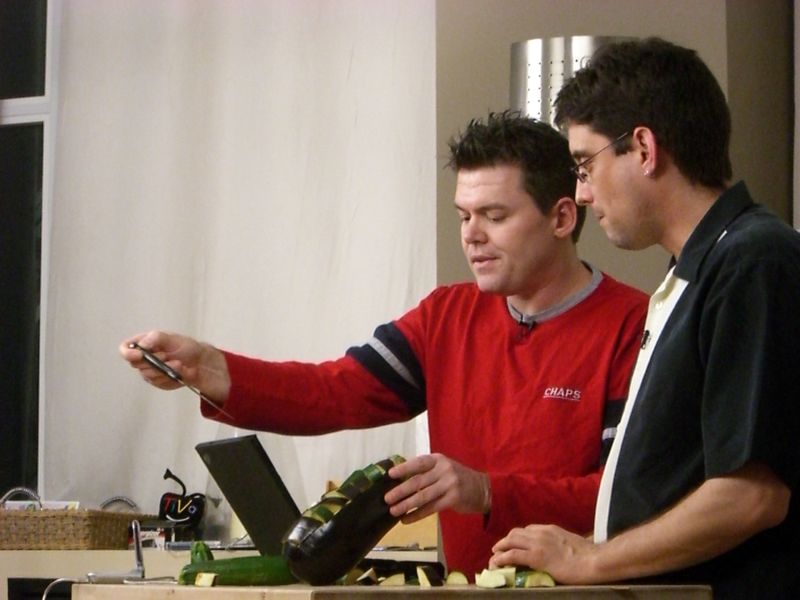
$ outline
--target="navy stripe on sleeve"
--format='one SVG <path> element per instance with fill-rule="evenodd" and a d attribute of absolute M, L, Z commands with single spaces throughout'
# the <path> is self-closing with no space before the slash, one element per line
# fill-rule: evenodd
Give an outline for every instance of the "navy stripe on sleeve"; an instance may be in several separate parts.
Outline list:
<path fill-rule="evenodd" d="M 401 398 L 412 415 L 418 415 L 426 409 L 424 375 L 418 360 L 405 337 L 393 323 L 380 325 L 375 331 L 372 339 L 362 346 L 349 348 L 347 354 L 356 360 L 383 384 Z"/>

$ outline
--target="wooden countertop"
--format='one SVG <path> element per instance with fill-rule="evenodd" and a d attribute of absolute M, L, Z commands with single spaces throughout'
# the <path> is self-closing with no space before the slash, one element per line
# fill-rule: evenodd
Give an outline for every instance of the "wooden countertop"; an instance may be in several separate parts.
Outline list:
<path fill-rule="evenodd" d="M 495 600 L 507 598 L 522 599 L 574 598 L 580 600 L 712 600 L 710 588 L 703 586 L 561 586 L 554 588 L 518 589 L 499 589 L 491 590 L 478 588 L 473 585 L 432 588 L 421 588 L 409 586 L 388 587 L 358 586 L 313 587 L 301 585 L 270 587 L 219 587 L 201 588 L 189 586 L 154 584 L 106 585 L 78 584 L 72 587 L 72 600 L 305 600 L 317 600 L 372 599 L 386 598 L 392 600 L 452 600 L 456 598 L 467 596 L 481 600 Z"/>
<path fill-rule="evenodd" d="M 0 600 L 8 600 L 8 579 L 24 578 L 50 580 L 60 578 L 84 580 L 88 572 L 103 573 L 126 573 L 135 566 L 134 554 L 132 550 L 1 550 L 0 555 Z M 190 559 L 188 551 L 176 551 L 152 549 L 144 549 L 143 556 L 146 577 L 176 577 L 182 566 L 188 563 Z M 436 551 L 417 551 L 399 550 L 397 551 L 374 551 L 367 555 L 368 558 L 404 561 L 435 562 L 437 558 Z M 238 550 L 232 551 L 222 551 L 214 549 L 214 553 L 216 558 L 224 558 L 257 554 L 253 551 Z"/>

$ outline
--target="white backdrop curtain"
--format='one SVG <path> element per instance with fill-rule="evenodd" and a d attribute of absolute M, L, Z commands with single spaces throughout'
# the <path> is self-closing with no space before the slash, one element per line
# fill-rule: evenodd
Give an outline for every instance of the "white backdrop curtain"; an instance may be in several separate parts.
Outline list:
<path fill-rule="evenodd" d="M 190 492 L 210 490 L 207 474 L 193 448 L 197 442 L 245 433 L 204 420 L 190 391 L 162 392 L 148 386 L 118 357 L 117 346 L 125 336 L 155 327 L 185 332 L 225 348 L 270 359 L 325 360 L 369 339 L 374 327 L 413 306 L 435 284 L 435 53 L 433 0 L 103 0 L 70 0 L 62 4 L 58 74 L 58 116 L 46 286 L 40 483 L 47 499 L 77 499 L 92 506 L 113 495 L 128 495 L 144 510 L 155 511 L 161 494 L 176 487 L 161 478 L 167 466 L 184 480 Z M 260 436 L 301 509 L 317 499 L 327 479 L 340 479 L 359 466 L 396 452 L 410 455 L 426 450 L 424 424 L 412 423 L 363 432 L 344 432 L 316 438 Z"/>

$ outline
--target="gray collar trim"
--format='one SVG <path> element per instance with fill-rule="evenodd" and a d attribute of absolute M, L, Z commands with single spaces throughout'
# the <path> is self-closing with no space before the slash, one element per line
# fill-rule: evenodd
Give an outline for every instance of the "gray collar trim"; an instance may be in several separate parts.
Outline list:
<path fill-rule="evenodd" d="M 603 278 L 603 273 L 593 266 L 584 262 L 583 264 L 590 269 L 592 276 L 589 284 L 571 296 L 568 297 L 561 302 L 549 308 L 534 314 L 525 314 L 519 311 L 511 304 L 510 299 L 507 298 L 507 306 L 510 314 L 517 323 L 533 327 L 536 323 L 540 323 L 560 315 L 569 310 L 584 300 L 596 290 Z"/>

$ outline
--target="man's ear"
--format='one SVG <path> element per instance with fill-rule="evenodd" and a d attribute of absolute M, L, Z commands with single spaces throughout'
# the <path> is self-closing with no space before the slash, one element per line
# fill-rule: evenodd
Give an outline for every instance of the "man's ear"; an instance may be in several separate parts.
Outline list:
<path fill-rule="evenodd" d="M 635 128 L 632 134 L 634 150 L 638 155 L 640 162 L 643 175 L 647 177 L 654 177 L 659 166 L 659 150 L 655 135 L 651 129 L 647 127 L 641 126 Z"/>
<path fill-rule="evenodd" d="M 568 197 L 562 197 L 556 202 L 551 211 L 554 235 L 558 238 L 566 238 L 571 236 L 577 224 L 577 206 L 574 200 Z"/>

